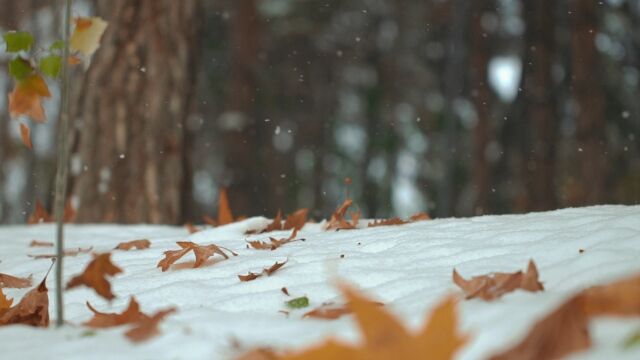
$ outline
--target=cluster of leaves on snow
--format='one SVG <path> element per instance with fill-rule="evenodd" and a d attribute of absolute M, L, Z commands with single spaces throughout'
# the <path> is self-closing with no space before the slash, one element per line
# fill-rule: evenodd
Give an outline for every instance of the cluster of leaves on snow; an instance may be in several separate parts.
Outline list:
<path fill-rule="evenodd" d="M 6 45 L 6 52 L 13 54 L 8 67 L 9 75 L 15 80 L 15 87 L 8 97 L 9 103 L 9 111 L 12 118 L 26 116 L 39 123 L 45 122 L 47 118 L 42 103 L 43 99 L 51 98 L 51 94 L 45 78 L 54 80 L 59 77 L 62 67 L 62 51 L 65 45 L 63 41 L 58 40 L 46 48 L 36 48 L 33 35 L 25 31 L 9 31 L 2 36 Z M 70 49 L 73 53 L 67 60 L 70 64 L 78 64 L 88 60 L 94 52 L 98 49 L 102 35 L 108 24 L 100 18 L 94 17 L 90 18 L 75 18 L 75 29 L 71 37 L 69 45 Z M 32 146 L 29 126 L 24 122 L 20 122 L 20 132 L 23 143 L 31 150 Z"/>
<path fill-rule="evenodd" d="M 419 331 L 412 331 L 386 309 L 383 303 L 372 300 L 344 282 L 337 285 L 345 300 L 344 304 L 326 303 L 302 314 L 302 318 L 331 320 L 353 314 L 362 335 L 361 343 L 353 345 L 330 339 L 302 350 L 283 350 L 260 348 L 245 351 L 238 359 L 286 360 L 335 359 L 423 359 L 427 354 L 430 359 L 451 359 L 472 337 L 459 331 L 457 310 L 458 297 L 450 294 L 438 304 L 427 318 Z M 640 316 L 640 275 L 608 284 L 587 289 L 573 296 L 535 324 L 521 342 L 490 358 L 494 360 L 515 359 L 542 359 L 559 358 L 590 347 L 589 320 L 601 316 Z M 518 289 L 531 292 L 544 291 L 535 262 L 531 259 L 526 270 L 511 273 L 497 272 L 466 279 L 453 269 L 452 281 L 463 291 L 465 299 L 478 299 L 490 302 Z M 3 287 L 30 287 L 32 281 L 0 273 L 0 325 L 23 324 L 48 327 L 48 296 L 44 280 L 16 305 L 1 292 Z M 129 326 L 124 335 L 134 342 L 144 341 L 158 334 L 160 322 L 177 309 L 168 308 L 149 315 L 142 312 L 136 298 L 131 295 L 129 306 L 121 313 L 102 313 L 87 302 L 87 306 L 94 316 L 82 325 L 92 328 Z M 67 285 L 67 289 L 84 286 L 94 289 L 98 295 L 110 300 L 116 297 L 111 291 L 110 278 L 122 272 L 121 268 L 111 262 L 111 253 L 95 254 L 84 272 L 72 278 Z M 280 247 L 296 240 L 297 235 L 307 222 L 308 209 L 301 209 L 288 216 L 284 221 L 280 211 L 273 221 L 263 228 L 251 230 L 247 233 L 256 234 L 273 231 L 292 230 L 291 236 L 283 239 L 270 237 L 268 241 L 250 241 L 245 244 L 250 249 L 275 251 Z M 234 251 L 214 244 L 203 245 L 185 241 L 177 243 L 179 249 L 165 251 L 157 266 L 164 272 L 170 270 L 175 263 L 190 252 L 195 255 L 194 268 L 206 265 L 209 258 L 217 254 L 223 261 L 237 255 Z M 370 226 L 401 225 L 410 222 L 430 219 L 427 214 L 418 214 L 405 221 L 395 218 L 360 224 L 358 212 L 352 213 L 348 221 L 347 214 L 352 201 L 347 199 L 324 224 L 325 230 L 347 230 Z M 236 275 L 241 282 L 252 281 L 264 276 L 272 276 L 287 264 L 288 259 L 265 267 L 260 271 Z M 232 214 L 224 191 L 221 192 L 217 221 L 209 218 L 207 222 L 223 225 L 238 220 Z M 152 244 L 145 238 L 118 244 L 114 250 L 148 249 Z M 309 307 L 309 298 L 304 296 L 293 298 L 285 303 L 291 310 Z M 625 347 L 638 345 L 638 334 L 626 340 Z M 33 240 L 30 246 L 49 247 L 50 243 Z M 290 296 L 288 288 L 281 288 L 282 294 Z M 191 225 L 190 231 L 200 231 Z"/>

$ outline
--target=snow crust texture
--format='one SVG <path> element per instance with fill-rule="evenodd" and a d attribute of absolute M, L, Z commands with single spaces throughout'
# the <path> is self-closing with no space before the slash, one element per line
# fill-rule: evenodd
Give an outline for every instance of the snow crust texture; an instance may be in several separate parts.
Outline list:
<path fill-rule="evenodd" d="M 462 276 L 469 277 L 498 271 L 509 272 L 525 269 L 530 258 L 535 260 L 546 291 L 539 293 L 517 291 L 491 303 L 475 300 L 461 302 L 460 311 L 463 330 L 471 334 L 472 340 L 458 355 L 459 359 L 483 359 L 519 341 L 533 324 L 557 305 L 581 289 L 640 272 L 640 206 L 598 206 L 532 214 L 432 220 L 403 225 L 344 231 L 323 232 L 321 224 L 309 224 L 298 234 L 307 240 L 287 244 L 274 251 L 247 249 L 245 240 L 268 240 L 268 236 L 288 237 L 289 231 L 247 236 L 245 230 L 259 228 L 270 221 L 264 218 L 255 218 L 189 235 L 186 229 L 166 226 L 74 225 L 68 227 L 66 248 L 93 247 L 94 252 L 109 252 L 120 242 L 146 238 L 152 241 L 151 249 L 138 251 L 113 251 L 112 261 L 125 271 L 111 281 L 116 300 L 110 304 L 88 289 L 76 289 L 65 292 L 66 317 L 70 325 L 59 330 L 13 326 L 0 328 L 0 359 L 232 359 L 236 354 L 233 344 L 291 349 L 309 346 L 331 335 L 349 341 L 358 341 L 358 335 L 350 316 L 333 321 L 302 319 L 303 313 L 325 302 L 343 303 L 333 284 L 337 278 L 351 282 L 416 328 L 422 324 L 431 307 L 446 294 L 459 291 L 450 278 L 455 267 Z M 51 253 L 53 248 L 28 248 L 32 240 L 53 241 L 54 227 L 48 225 L 0 227 L 0 272 L 25 277 L 33 274 L 36 284 L 50 266 L 50 260 L 33 260 L 26 255 Z M 161 324 L 162 335 L 142 344 L 132 344 L 123 336 L 124 328 L 88 332 L 80 324 L 91 317 L 86 300 L 100 311 L 119 312 L 125 308 L 133 294 L 147 313 L 172 306 L 179 308 Z M 638 319 L 602 319 L 591 324 L 594 348 L 571 357 L 577 359 L 640 359 L 640 347 L 625 351 L 621 343 L 640 326 Z M 240 254 L 223 261 L 215 256 L 201 268 L 191 269 L 193 259 L 190 254 L 165 273 L 155 266 L 166 250 L 178 248 L 174 243 L 181 240 L 225 246 Z M 288 263 L 272 276 L 243 283 L 236 277 L 288 259 Z M 92 256 L 83 254 L 66 258 L 64 264 L 66 280 L 83 271 Z M 303 295 L 309 296 L 310 308 L 291 311 L 288 317 L 278 311 L 287 310 L 284 301 Z M 50 314 L 55 315 L 54 276 L 50 276 L 47 284 L 50 290 Z M 28 289 L 4 289 L 7 296 L 19 299 Z M 280 292 L 286 286 L 291 298 Z"/>

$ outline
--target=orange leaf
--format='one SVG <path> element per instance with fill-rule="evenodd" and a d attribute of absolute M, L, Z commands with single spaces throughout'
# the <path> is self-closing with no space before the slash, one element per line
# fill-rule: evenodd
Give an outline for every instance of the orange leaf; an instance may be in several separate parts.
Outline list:
<path fill-rule="evenodd" d="M 41 101 L 41 97 L 50 98 L 51 94 L 45 81 L 40 75 L 34 74 L 26 79 L 17 83 L 16 87 L 9 95 L 9 109 L 11 117 L 15 118 L 23 115 L 28 116 L 34 120 L 40 122 L 45 122 L 46 116 Z"/>
<path fill-rule="evenodd" d="M 333 320 L 337 319 L 345 315 L 352 314 L 353 311 L 349 303 L 341 305 L 337 305 L 333 303 L 325 303 L 315 309 L 308 312 L 303 315 L 303 318 L 309 317 L 318 319 Z M 371 303 L 377 306 L 384 306 L 384 304 L 379 302 L 373 302 Z"/>
<path fill-rule="evenodd" d="M 167 316 L 177 311 L 175 308 L 169 308 L 171 309 L 162 310 L 151 316 L 147 316 L 143 319 L 136 323 L 134 327 L 126 332 L 125 335 L 130 340 L 136 343 L 145 341 L 156 335 L 160 333 L 158 327 L 161 321 Z"/>
<path fill-rule="evenodd" d="M 70 289 L 82 285 L 92 288 L 96 291 L 97 294 L 109 300 L 116 298 L 111 291 L 111 286 L 106 276 L 113 276 L 123 271 L 111 262 L 110 253 L 105 253 L 103 254 L 95 254 L 93 260 L 88 265 L 83 273 L 71 279 L 68 283 L 66 289 Z"/>
<path fill-rule="evenodd" d="M 135 248 L 139 250 L 146 249 L 150 248 L 151 242 L 147 239 L 141 239 L 139 240 L 135 240 L 127 242 L 123 242 L 117 245 L 114 249 L 123 250 L 127 251 L 133 248 Z"/>
<path fill-rule="evenodd" d="M 427 213 L 421 212 L 416 214 L 415 214 L 410 217 L 410 221 L 413 222 L 429 220 L 431 220 L 431 218 Z"/>
<path fill-rule="evenodd" d="M 277 262 L 272 265 L 272 266 L 268 268 L 264 268 L 262 272 L 258 273 L 249 272 L 248 275 L 238 275 L 238 278 L 243 282 L 254 280 L 261 276 L 265 275 L 270 276 L 282 267 L 289 261 L 287 260 L 281 263 Z"/>
<path fill-rule="evenodd" d="M 222 188 L 219 192 L 219 200 L 218 219 L 217 224 L 218 226 L 228 224 L 234 222 L 234 220 L 229 204 L 226 189 Z"/>
<path fill-rule="evenodd" d="M 0 288 L 0 316 L 10 308 L 13 302 L 13 299 L 8 299 L 3 292 L 1 286 Z"/>
<path fill-rule="evenodd" d="M 161 267 L 163 272 L 168 270 L 170 266 L 189 252 L 193 251 L 196 260 L 192 268 L 196 268 L 202 265 L 207 259 L 215 254 L 219 254 L 226 259 L 230 258 L 223 250 L 230 252 L 234 256 L 238 255 L 229 249 L 212 244 L 204 246 L 199 245 L 192 242 L 176 242 L 182 248 L 178 250 L 170 250 L 164 252 L 165 258 L 164 258 L 158 262 L 157 267 Z"/>
<path fill-rule="evenodd" d="M 297 230 L 301 230 L 307 222 L 307 215 L 309 210 L 305 208 L 296 211 L 288 216 L 285 222 L 284 226 L 284 230 L 294 229 Z"/>
<path fill-rule="evenodd" d="M 532 292 L 542 291 L 544 287 L 538 280 L 538 272 L 534 262 L 530 260 L 526 274 L 521 271 L 513 273 L 494 273 L 487 275 L 477 276 L 467 281 L 459 275 L 455 269 L 453 271 L 453 281 L 465 292 L 467 300 L 478 297 L 486 301 L 491 301 L 498 298 L 507 293 L 520 289 Z"/>
<path fill-rule="evenodd" d="M 23 143 L 28 149 L 32 149 L 33 147 L 30 134 L 30 128 L 25 124 L 21 122 L 20 125 L 20 130 L 21 138 Z"/>
<path fill-rule="evenodd" d="M 51 242 L 48 242 L 40 241 L 33 239 L 29 245 L 29 247 L 52 247 L 55 245 Z"/>
<path fill-rule="evenodd" d="M 590 288 L 583 291 L 585 312 L 589 316 L 640 316 L 640 275 L 636 275 L 631 277 L 616 281 L 610 284 Z"/>
<path fill-rule="evenodd" d="M 394 218 L 386 219 L 375 220 L 367 225 L 370 227 L 387 226 L 394 225 L 402 225 L 408 223 L 407 221 L 404 221 L 397 217 L 392 217 Z"/>
<path fill-rule="evenodd" d="M 427 354 L 429 359 L 438 360 L 445 360 L 452 359 L 455 354 L 467 341 L 466 336 L 459 335 L 457 327 L 457 315 L 455 309 L 455 301 L 453 297 L 448 297 L 436 307 L 426 323 L 422 331 L 414 333 L 405 328 L 403 324 L 391 314 L 347 285 L 341 283 L 340 290 L 348 301 L 358 323 L 364 341 L 358 346 L 344 345 L 333 340 L 329 340 L 322 344 L 296 354 L 285 355 L 280 358 L 289 360 L 298 359 L 302 360 L 317 359 L 365 359 L 369 360 L 386 359 L 424 359 Z"/>
<path fill-rule="evenodd" d="M 27 288 L 32 286 L 32 280 L 31 276 L 28 278 L 21 278 L 13 276 L 6 274 L 0 273 L 0 288 Z"/>
<path fill-rule="evenodd" d="M 274 219 L 262 232 L 269 232 L 279 230 L 283 230 L 282 217 L 282 215 L 280 209 L 277 213 L 276 217 Z"/>
<path fill-rule="evenodd" d="M 102 313 L 93 308 L 89 302 L 86 303 L 87 307 L 92 311 L 94 315 L 92 319 L 84 323 L 85 326 L 96 328 L 104 328 L 113 327 L 140 321 L 148 316 L 141 312 L 139 305 L 135 299 L 135 297 L 131 297 L 130 302 L 126 310 L 120 314 L 114 313 Z"/>
<path fill-rule="evenodd" d="M 39 285 L 26 293 L 19 303 L 0 314 L 0 326 L 17 324 L 28 325 L 38 327 L 46 327 L 49 325 L 48 298 L 48 290 L 46 286 L 46 275 Z"/>

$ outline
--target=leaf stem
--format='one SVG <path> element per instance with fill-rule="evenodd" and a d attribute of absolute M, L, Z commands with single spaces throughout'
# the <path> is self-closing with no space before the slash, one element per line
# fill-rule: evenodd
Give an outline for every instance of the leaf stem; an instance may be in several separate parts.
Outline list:
<path fill-rule="evenodd" d="M 63 39 L 64 43 L 62 65 L 62 87 L 60 121 L 58 131 L 58 157 L 55 190 L 55 209 L 54 207 L 56 222 L 56 251 L 57 255 L 56 268 L 56 325 L 59 327 L 64 324 L 63 281 L 64 235 L 64 212 L 66 196 L 68 171 L 68 143 L 69 121 L 70 95 L 70 72 L 68 60 L 70 51 L 69 51 L 70 29 L 71 31 L 72 0 L 65 0 L 64 38 Z"/>

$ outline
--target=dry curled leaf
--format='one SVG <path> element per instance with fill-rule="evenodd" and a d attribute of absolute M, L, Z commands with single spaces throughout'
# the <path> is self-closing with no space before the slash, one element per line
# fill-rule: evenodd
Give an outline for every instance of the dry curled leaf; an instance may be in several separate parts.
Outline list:
<path fill-rule="evenodd" d="M 10 308 L 13 302 L 13 299 L 11 299 L 7 298 L 5 294 L 3 292 L 1 286 L 0 288 L 0 317 Z"/>
<path fill-rule="evenodd" d="M 219 195 L 218 216 L 217 221 L 207 215 L 203 215 L 203 220 L 208 224 L 214 226 L 219 226 L 229 224 L 242 219 L 240 218 L 234 219 L 229 203 L 227 194 L 226 189 L 222 188 L 219 191 Z"/>
<path fill-rule="evenodd" d="M 67 249 L 63 252 L 65 257 L 70 256 L 76 256 L 80 254 L 86 254 L 92 251 L 94 247 L 91 247 L 87 248 Z M 37 260 L 38 259 L 53 259 L 57 258 L 57 254 L 46 254 L 36 255 L 28 254 L 27 256 Z"/>
<path fill-rule="evenodd" d="M 363 339 L 360 345 L 354 346 L 341 343 L 334 340 L 328 340 L 321 344 L 303 351 L 280 356 L 281 360 L 337 359 L 341 360 L 354 359 L 368 360 L 397 359 L 424 359 L 427 353 L 429 359 L 438 360 L 451 360 L 455 354 L 467 341 L 467 337 L 459 334 L 456 310 L 456 300 L 452 297 L 448 297 L 438 304 L 427 320 L 424 327 L 419 332 L 412 332 L 391 314 L 347 285 L 341 284 L 340 289 L 346 299 L 350 303 Z"/>
<path fill-rule="evenodd" d="M 237 256 L 237 254 L 229 249 L 212 244 L 208 245 L 200 245 L 190 242 L 183 241 L 181 242 L 177 242 L 181 249 L 177 250 L 170 250 L 164 252 L 165 257 L 158 262 L 157 267 L 161 268 L 163 272 L 168 270 L 175 262 L 192 250 L 196 258 L 193 267 L 196 268 L 202 265 L 207 259 L 215 254 L 221 255 L 224 259 L 228 259 L 229 257 L 223 250 L 230 252 L 233 256 Z"/>
<path fill-rule="evenodd" d="M 32 277 L 26 278 L 22 278 L 2 273 L 0 273 L 0 288 L 27 288 L 32 286 Z"/>
<path fill-rule="evenodd" d="M 54 245 L 54 243 L 50 242 L 41 241 L 33 239 L 29 245 L 29 247 L 53 247 Z"/>
<path fill-rule="evenodd" d="M 243 282 L 251 281 L 256 279 L 259 277 L 264 276 L 262 275 L 270 276 L 277 271 L 282 267 L 289 261 L 285 259 L 285 261 L 281 263 L 277 262 L 268 268 L 264 268 L 260 273 L 256 273 L 250 272 L 246 275 L 238 275 L 238 278 Z"/>
<path fill-rule="evenodd" d="M 478 297 L 486 301 L 491 301 L 498 298 L 507 293 L 520 289 L 532 292 L 543 291 L 544 287 L 538 280 L 538 272 L 534 261 L 530 260 L 527 271 L 524 273 L 520 271 L 513 273 L 494 273 L 487 275 L 477 276 L 467 280 L 460 276 L 454 268 L 453 273 L 453 280 L 465 293 L 467 300 Z"/>
<path fill-rule="evenodd" d="M 294 239 L 297 235 L 297 230 L 294 229 L 291 235 L 287 238 L 278 239 L 271 237 L 269 238 L 269 242 L 257 241 L 250 241 L 246 242 L 254 249 L 261 250 L 274 250 L 285 244 L 296 241 L 303 241 L 306 239 Z"/>
<path fill-rule="evenodd" d="M 288 230 L 292 229 L 300 231 L 303 228 L 307 221 L 308 209 L 304 208 L 298 210 L 291 214 L 287 216 L 286 220 L 284 224 L 283 230 Z"/>
<path fill-rule="evenodd" d="M 538 321 L 531 329 L 521 342 L 499 354 L 493 356 L 491 360 L 522 360 L 555 359 L 565 357 L 575 352 L 584 350 L 590 347 L 589 320 L 599 316 L 640 316 L 640 275 L 635 275 L 630 277 L 607 284 L 586 289 L 564 302 L 553 311 Z"/>
<path fill-rule="evenodd" d="M 374 220 L 374 221 L 369 223 L 367 227 L 389 226 L 394 225 L 401 225 L 410 223 L 418 221 L 429 220 L 431 219 L 428 214 L 424 213 L 425 212 L 421 212 L 411 216 L 408 221 L 403 220 L 398 217 L 395 217 L 387 219 Z"/>
<path fill-rule="evenodd" d="M 333 229 L 340 230 L 354 229 L 357 227 L 360 215 L 360 211 L 351 213 L 351 221 L 346 220 L 346 213 L 353 203 L 352 199 L 347 199 L 341 205 L 332 215 L 325 227 L 325 230 L 329 230 Z"/>
<path fill-rule="evenodd" d="M 354 313 L 350 303 L 340 305 L 330 302 L 329 303 L 325 303 L 318 307 L 304 314 L 302 318 L 311 318 L 329 320 L 334 320 L 346 315 Z M 377 306 L 384 306 L 384 303 L 372 301 L 371 303 Z"/>
<path fill-rule="evenodd" d="M 142 342 L 147 340 L 161 333 L 158 328 L 161 321 L 167 316 L 171 314 L 176 312 L 176 308 L 170 308 L 168 309 L 159 311 L 151 316 L 147 316 L 139 322 L 135 323 L 134 327 L 129 330 L 125 332 L 125 336 L 131 341 L 135 343 Z"/>
<path fill-rule="evenodd" d="M 20 324 L 38 327 L 48 327 L 49 323 L 49 314 L 48 307 L 49 303 L 48 294 L 48 290 L 46 286 L 47 273 L 39 285 L 26 293 L 19 303 L 12 307 L 7 309 L 3 312 L 0 312 L 0 326 Z"/>
<path fill-rule="evenodd" d="M 140 240 L 135 240 L 127 242 L 123 242 L 117 245 L 114 249 L 123 250 L 127 251 L 133 249 L 131 248 L 135 248 L 139 250 L 147 249 L 150 247 L 151 243 L 148 239 L 138 239 Z"/>
<path fill-rule="evenodd" d="M 117 274 L 122 272 L 122 270 L 111 262 L 111 253 L 105 253 L 103 254 L 95 254 L 93 260 L 88 265 L 83 273 L 71 279 L 68 283 L 66 289 L 70 289 L 82 285 L 92 288 L 96 291 L 96 293 L 106 299 L 111 300 L 115 297 L 111 291 L 111 286 L 107 278 L 109 276 L 114 276 Z"/>
<path fill-rule="evenodd" d="M 88 327 L 97 328 L 105 328 L 118 326 L 133 323 L 140 321 L 147 316 L 140 311 L 139 305 L 135 299 L 135 297 L 131 297 L 130 302 L 126 310 L 119 314 L 117 313 L 104 313 L 97 311 L 88 301 L 86 304 L 90 311 L 94 314 L 93 318 L 83 324 Z"/>
<path fill-rule="evenodd" d="M 279 209 L 276 216 L 271 223 L 267 225 L 267 227 L 261 232 L 268 232 L 280 230 L 283 230 L 282 215 L 280 210 Z"/>

